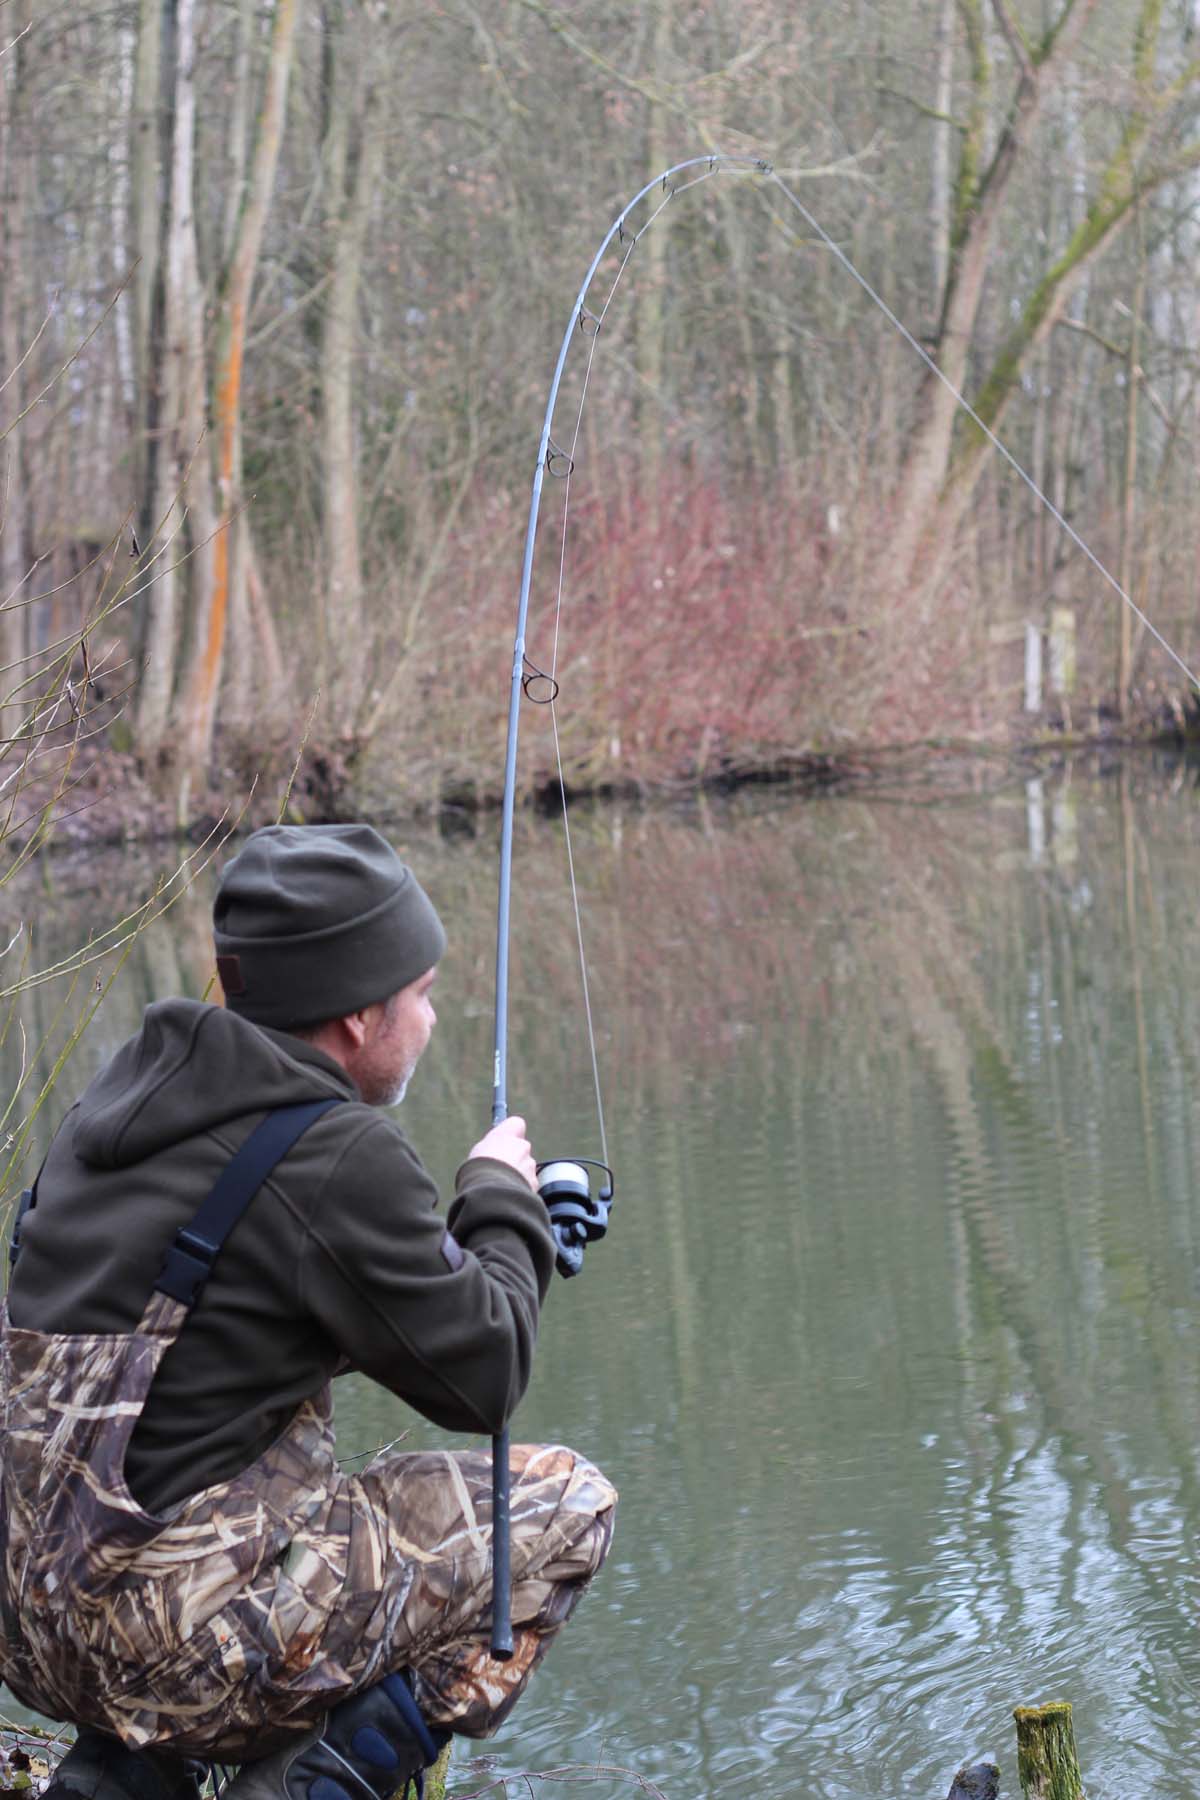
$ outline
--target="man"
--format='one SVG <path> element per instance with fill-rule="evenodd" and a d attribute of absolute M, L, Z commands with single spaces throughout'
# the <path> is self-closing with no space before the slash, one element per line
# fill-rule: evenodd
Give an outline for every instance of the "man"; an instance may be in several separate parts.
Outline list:
<path fill-rule="evenodd" d="M 82 1728 L 55 1778 L 60 1789 L 105 1800 L 185 1800 L 189 1757 L 242 1764 L 230 1800 L 383 1800 L 431 1761 L 449 1731 L 485 1736 L 502 1720 L 608 1550 L 615 1494 L 599 1471 L 561 1447 L 513 1450 L 512 1531 L 514 1658 L 490 1660 L 490 1454 L 483 1452 L 392 1454 L 357 1477 L 341 1473 L 333 1454 L 328 1381 L 347 1367 L 374 1378 L 441 1426 L 478 1435 L 501 1429 L 525 1388 L 555 1252 L 522 1120 L 512 1117 L 484 1135 L 461 1168 L 448 1215 L 401 1128 L 376 1110 L 400 1099 L 435 1025 L 432 988 L 446 937 L 417 880 L 370 826 L 262 829 L 223 871 L 213 915 L 224 1008 L 175 999 L 157 1003 L 68 1115 L 49 1152 L 24 1221 L 0 1339 L 0 1670 L 20 1700 Z"/>

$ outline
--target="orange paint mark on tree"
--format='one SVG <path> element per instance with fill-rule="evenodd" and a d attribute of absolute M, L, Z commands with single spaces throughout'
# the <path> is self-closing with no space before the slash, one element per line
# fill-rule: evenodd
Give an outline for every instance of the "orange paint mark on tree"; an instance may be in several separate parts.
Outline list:
<path fill-rule="evenodd" d="M 228 610 L 230 582 L 230 560 L 229 553 L 237 419 L 242 368 L 245 309 L 239 297 L 232 304 L 229 325 L 228 346 L 215 395 L 218 431 L 218 486 L 221 499 L 221 516 L 214 548 L 213 591 L 199 685 L 198 710 L 201 720 L 207 720 L 212 706 L 221 663 Z"/>

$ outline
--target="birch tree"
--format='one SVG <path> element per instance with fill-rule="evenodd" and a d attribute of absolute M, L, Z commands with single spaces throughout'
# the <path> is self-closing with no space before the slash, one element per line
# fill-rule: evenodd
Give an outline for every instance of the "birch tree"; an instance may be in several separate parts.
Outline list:
<path fill-rule="evenodd" d="M 359 465 L 355 437 L 355 415 L 359 293 L 366 231 L 383 164 L 384 139 L 380 89 L 387 76 L 382 30 L 363 30 L 356 9 L 332 0 L 323 15 L 327 42 L 327 116 L 324 151 L 325 235 L 329 248 L 328 284 L 321 345 L 323 595 L 321 609 L 321 677 L 331 682 L 337 716 L 353 722 L 362 698 L 368 660 L 363 604 L 363 575 L 359 520 Z"/>
<path fill-rule="evenodd" d="M 163 0 L 163 72 L 168 97 L 169 193 L 163 258 L 163 320 L 156 395 L 157 438 L 146 567 L 152 573 L 138 714 L 139 741 L 152 758 L 177 749 L 174 702 L 178 654 L 182 643 L 181 588 L 185 579 L 195 594 L 211 588 L 216 514 L 206 448 L 206 379 L 204 345 L 204 296 L 200 281 L 194 209 L 196 120 L 195 31 L 196 0 Z M 180 566 L 185 548 L 192 552 L 184 570 Z"/>

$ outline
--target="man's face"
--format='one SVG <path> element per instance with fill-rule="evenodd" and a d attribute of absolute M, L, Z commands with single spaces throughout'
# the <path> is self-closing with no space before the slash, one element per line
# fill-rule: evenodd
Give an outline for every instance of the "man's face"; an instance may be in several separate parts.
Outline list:
<path fill-rule="evenodd" d="M 384 1106 L 399 1104 L 436 1023 L 436 1015 L 430 995 L 437 970 L 430 970 L 386 1001 L 367 1008 L 368 1031 L 351 1072 L 367 1105 Z"/>

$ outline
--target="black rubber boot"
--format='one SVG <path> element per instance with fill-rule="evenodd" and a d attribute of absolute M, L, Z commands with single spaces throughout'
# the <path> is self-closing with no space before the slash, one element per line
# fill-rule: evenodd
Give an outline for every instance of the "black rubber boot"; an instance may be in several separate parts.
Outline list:
<path fill-rule="evenodd" d="M 415 1778 L 420 1792 L 422 1772 L 436 1760 L 449 1734 L 431 1729 L 422 1717 L 404 1675 L 394 1673 L 375 1686 L 338 1703 L 317 1727 L 288 1747 L 256 1763 L 243 1766 L 221 1800 L 389 1800 Z"/>
<path fill-rule="evenodd" d="M 203 1780 L 199 1765 L 158 1750 L 131 1750 L 114 1738 L 81 1726 L 75 1742 L 58 1764 L 43 1795 L 43 1800 L 197 1800 Z"/>

